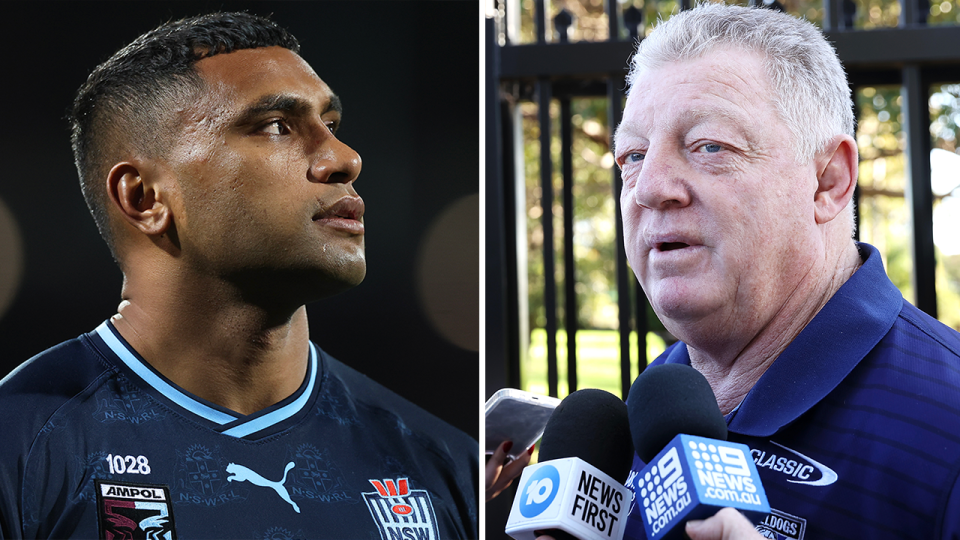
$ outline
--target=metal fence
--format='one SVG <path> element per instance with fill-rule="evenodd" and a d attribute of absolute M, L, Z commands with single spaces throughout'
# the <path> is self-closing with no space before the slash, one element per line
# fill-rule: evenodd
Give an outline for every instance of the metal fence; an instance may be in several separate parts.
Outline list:
<path fill-rule="evenodd" d="M 548 151 L 540 153 L 539 162 L 543 236 L 544 302 L 546 339 L 547 385 L 549 394 L 558 395 L 560 362 L 566 362 L 568 390 L 577 389 L 577 328 L 575 283 L 577 270 L 573 256 L 573 169 L 571 131 L 571 100 L 585 97 L 606 98 L 607 122 L 612 132 L 622 115 L 625 68 L 637 38 L 636 12 L 618 13 L 622 6 L 617 0 L 604 0 L 610 39 L 602 42 L 565 42 L 567 17 L 555 11 L 548 13 L 544 0 L 534 0 L 535 43 L 511 44 L 502 31 L 511 14 L 509 0 L 498 0 L 485 26 L 486 182 L 485 190 L 486 332 L 486 396 L 503 387 L 520 387 L 522 351 L 528 329 L 524 318 L 527 293 L 526 275 L 521 275 L 527 245 L 524 191 L 523 152 L 517 109 L 525 101 L 537 102 L 540 149 L 551 149 L 550 101 L 559 103 L 560 174 L 563 188 L 555 195 L 553 188 L 554 163 Z M 933 236 L 933 197 L 930 186 L 931 135 L 928 102 L 932 83 L 960 81 L 960 25 L 928 26 L 926 20 L 931 8 L 927 0 L 902 0 L 898 27 L 869 30 L 854 29 L 853 20 L 859 6 L 851 0 L 823 0 L 823 29 L 841 57 L 853 90 L 880 85 L 900 85 L 902 128 L 906 138 L 905 195 L 910 217 L 914 304 L 928 313 L 937 316 L 936 257 Z M 615 166 L 610 175 L 610 195 L 616 202 L 616 267 L 621 396 L 626 397 L 631 381 L 631 368 L 636 373 L 646 365 L 647 302 L 628 267 L 624 253 L 619 204 L 621 178 Z M 500 538 L 513 494 L 510 490 L 486 505 L 486 538 Z M 558 358 L 558 296 L 556 273 L 562 271 L 567 358 Z M 552 217 L 557 197 L 562 207 L 562 260 L 557 268 Z M 553 22 L 561 37 L 554 42 L 547 42 L 547 16 L 561 15 Z M 630 350 L 630 331 L 637 332 L 636 352 Z M 679 0 L 681 9 L 689 8 L 689 0 Z M 631 366 L 631 353 L 639 360 L 639 366 Z M 858 188 L 856 197 L 859 203 L 863 195 Z M 621 33 L 621 24 L 632 26 Z"/>
<path fill-rule="evenodd" d="M 511 44 L 503 29 L 511 14 L 509 0 L 500 0 L 492 10 L 499 14 L 486 20 L 485 50 L 486 88 L 486 389 L 487 395 L 502 387 L 519 387 L 522 337 L 528 330 L 523 320 L 527 276 L 520 275 L 522 251 L 526 249 L 525 225 L 521 214 L 524 179 L 517 107 L 524 101 L 537 102 L 541 150 L 551 148 L 551 118 L 548 105 L 554 100 L 559 103 L 560 173 L 564 182 L 560 194 L 553 193 L 554 164 L 549 151 L 541 152 L 539 159 L 543 235 L 544 297 L 548 390 L 557 396 L 560 362 L 566 362 L 569 391 L 577 389 L 577 316 L 565 316 L 566 358 L 558 358 L 558 307 L 557 272 L 562 270 L 564 309 L 566 314 L 576 313 L 576 267 L 573 258 L 573 175 L 570 132 L 572 98 L 606 97 L 608 123 L 613 129 L 622 115 L 625 68 L 638 38 L 636 9 L 617 13 L 624 6 L 616 0 L 604 0 L 610 39 L 602 42 L 567 42 L 565 38 L 569 17 L 559 11 L 548 13 L 544 0 L 534 0 L 535 43 Z M 936 259 L 933 237 L 933 197 L 930 187 L 930 127 L 928 103 L 932 83 L 960 81 L 960 25 L 928 26 L 929 3 L 925 0 L 902 0 L 898 27 L 867 30 L 853 29 L 857 5 L 852 0 L 823 0 L 822 28 L 839 53 L 853 89 L 877 85 L 900 85 L 906 149 L 906 197 L 911 218 L 914 303 L 932 316 L 937 316 Z M 619 313 L 620 389 L 625 398 L 631 383 L 631 369 L 642 370 L 646 356 L 647 301 L 627 265 L 623 249 L 619 202 L 616 212 L 616 282 Z M 557 269 L 553 211 L 558 196 L 562 207 L 563 259 Z M 610 180 L 611 196 L 618 202 L 621 183 L 618 168 L 613 167 Z M 631 366 L 630 331 L 638 333 L 635 356 L 641 359 L 638 366 Z M 548 14 L 559 36 L 554 42 L 547 41 Z M 679 9 L 689 9 L 689 0 L 680 0 Z"/>

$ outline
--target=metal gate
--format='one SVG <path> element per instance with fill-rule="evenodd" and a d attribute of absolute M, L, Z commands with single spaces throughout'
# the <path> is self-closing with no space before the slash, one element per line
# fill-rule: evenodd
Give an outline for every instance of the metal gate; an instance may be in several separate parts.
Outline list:
<path fill-rule="evenodd" d="M 555 194 L 552 182 L 554 164 L 548 151 L 539 156 L 542 220 L 547 379 L 548 394 L 557 396 L 560 361 L 566 363 L 568 391 L 577 389 L 577 330 L 575 282 L 576 269 L 572 255 L 573 225 L 570 100 L 586 96 L 606 97 L 608 126 L 617 126 L 622 113 L 625 69 L 638 35 L 637 10 L 614 0 L 604 0 L 611 40 L 570 42 L 565 39 L 569 17 L 559 10 L 548 13 L 544 0 L 534 0 L 535 43 L 513 45 L 504 29 L 511 18 L 512 0 L 501 0 L 490 8 L 485 37 L 486 103 L 486 393 L 520 384 L 520 359 L 527 329 L 523 321 L 526 285 L 522 271 L 522 250 L 526 248 L 525 225 L 518 215 L 524 177 L 517 165 L 522 156 L 517 127 L 517 106 L 525 100 L 539 104 L 537 116 L 541 148 L 551 148 L 551 121 L 547 105 L 553 100 L 559 103 L 560 172 L 564 187 Z M 914 304 L 933 316 L 937 316 L 936 263 L 933 236 L 933 195 L 930 188 L 930 127 L 928 103 L 932 83 L 960 81 L 960 27 L 954 25 L 928 26 L 927 21 L 931 8 L 927 0 L 904 0 L 900 7 L 899 26 L 869 30 L 855 29 L 853 21 L 859 7 L 851 0 L 823 0 L 823 29 L 840 56 L 854 90 L 875 85 L 901 85 L 902 130 L 906 138 L 906 199 L 910 214 Z M 631 368 L 636 372 L 646 364 L 631 366 L 631 357 L 646 358 L 647 301 L 627 265 L 622 244 L 622 228 L 618 203 L 616 211 L 616 281 L 619 315 L 620 391 L 625 398 L 631 382 Z M 562 208 L 562 261 L 557 261 L 552 214 L 558 199 Z M 618 202 L 622 181 L 615 166 L 610 176 L 610 196 Z M 567 337 L 566 358 L 558 358 L 557 334 L 563 329 Z M 559 306 L 555 275 L 562 270 L 564 306 Z M 547 20 L 551 20 L 560 37 L 552 42 L 547 41 Z M 558 327 L 558 306 L 568 314 L 562 329 Z M 636 349 L 631 352 L 630 331 L 638 333 Z M 689 9 L 689 0 L 680 0 L 680 9 Z"/>

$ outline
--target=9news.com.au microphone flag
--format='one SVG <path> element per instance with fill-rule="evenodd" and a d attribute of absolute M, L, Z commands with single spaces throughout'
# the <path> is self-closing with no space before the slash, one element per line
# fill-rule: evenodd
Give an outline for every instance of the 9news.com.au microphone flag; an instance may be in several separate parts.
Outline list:
<path fill-rule="evenodd" d="M 690 520 L 708 518 L 724 507 L 734 507 L 755 523 L 771 511 L 754 462 L 748 458 L 749 448 L 742 444 L 681 434 L 675 437 L 640 473 L 641 492 L 635 494 L 643 516 L 644 527 L 648 540 L 681 539 L 685 537 L 683 524 Z"/>
<path fill-rule="evenodd" d="M 627 402 L 631 435 L 638 456 L 647 464 L 635 481 L 637 488 L 633 501 L 638 507 L 648 540 L 684 539 L 684 524 L 690 520 L 710 517 L 724 507 L 735 507 L 755 523 L 771 511 L 755 465 L 746 445 L 726 441 L 727 433 L 726 425 L 712 390 L 703 375 L 690 366 L 678 364 L 665 364 L 646 368 L 632 385 Z"/>
<path fill-rule="evenodd" d="M 533 540 L 542 533 L 561 538 L 568 534 L 580 540 L 621 540 L 630 504 L 631 492 L 624 486 L 633 456 L 626 405 L 614 395 L 602 390 L 586 389 L 571 393 L 555 410 L 545 427 L 540 453 L 541 462 L 527 467 L 522 474 L 505 529 L 508 534 L 518 540 Z"/>

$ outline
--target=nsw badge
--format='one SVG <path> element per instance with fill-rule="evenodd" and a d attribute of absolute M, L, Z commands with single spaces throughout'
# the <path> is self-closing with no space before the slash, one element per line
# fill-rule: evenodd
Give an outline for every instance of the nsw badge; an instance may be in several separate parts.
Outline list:
<path fill-rule="evenodd" d="M 168 487 L 164 485 L 154 484 L 140 484 L 103 480 L 96 480 L 99 538 L 106 540 L 132 539 L 130 540 L 148 539 L 177 540 L 174 524 L 173 507 Z"/>
<path fill-rule="evenodd" d="M 389 540 L 395 538 L 408 538 L 422 540 L 440 540 L 438 526 L 431 499 L 427 491 L 410 489 L 407 477 L 398 479 L 370 480 L 376 491 L 362 494 L 370 512 L 380 531 L 382 540 Z"/>

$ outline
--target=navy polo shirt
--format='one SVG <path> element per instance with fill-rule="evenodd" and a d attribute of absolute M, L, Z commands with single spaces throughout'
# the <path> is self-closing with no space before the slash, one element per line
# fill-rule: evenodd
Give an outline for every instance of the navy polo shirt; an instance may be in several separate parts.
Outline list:
<path fill-rule="evenodd" d="M 773 512 L 756 526 L 766 538 L 816 539 L 827 538 L 960 538 L 960 499 L 956 490 L 960 471 L 960 335 L 905 301 L 885 273 L 878 250 L 860 242 L 863 264 L 759 379 L 736 410 L 727 416 L 730 440 L 749 445 Z M 653 363 L 690 363 L 686 345 L 678 341 Z M 644 538 L 642 515 L 633 501 L 625 538 Z M 636 457 L 627 486 L 634 490 L 636 475 L 645 465 Z"/>

